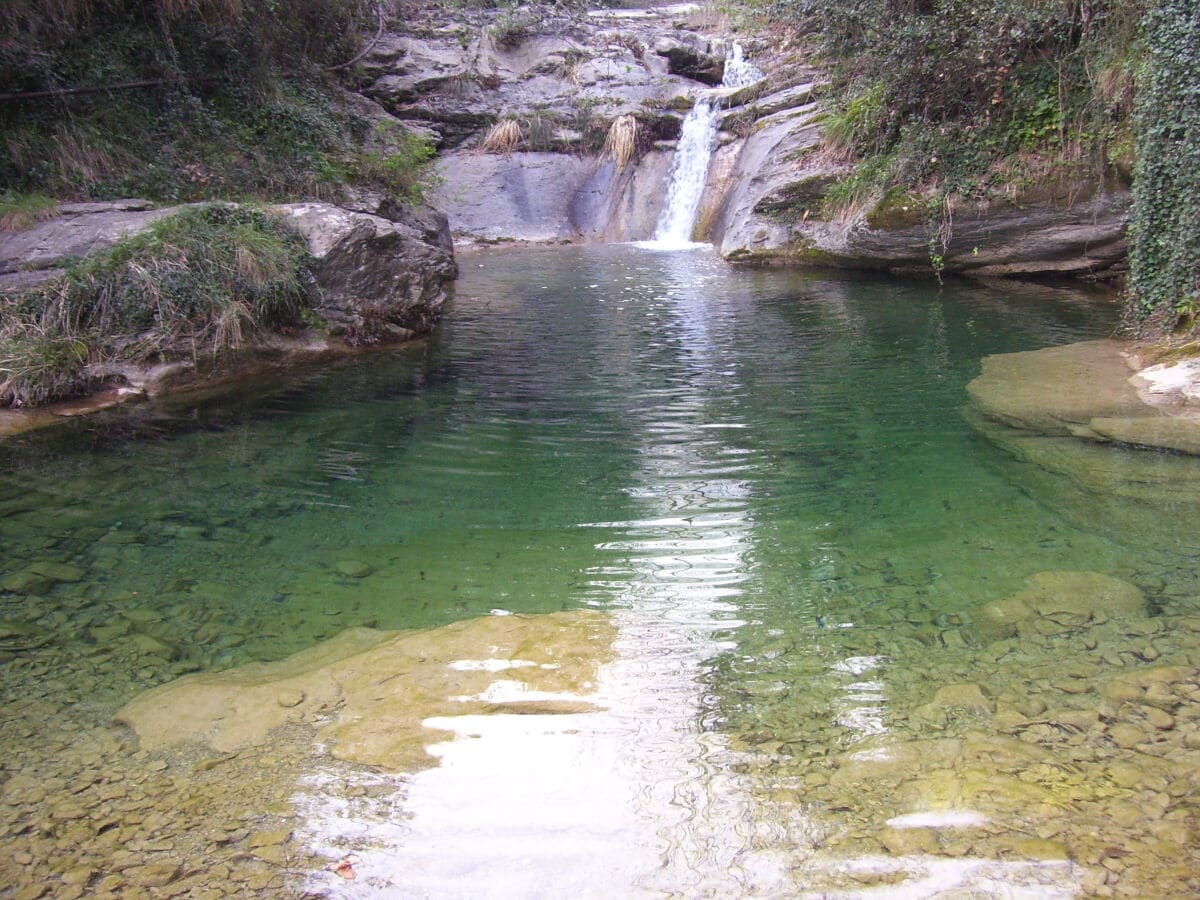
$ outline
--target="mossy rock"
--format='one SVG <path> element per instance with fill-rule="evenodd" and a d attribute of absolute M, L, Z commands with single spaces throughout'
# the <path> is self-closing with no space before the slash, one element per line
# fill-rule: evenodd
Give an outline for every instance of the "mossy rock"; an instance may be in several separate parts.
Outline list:
<path fill-rule="evenodd" d="M 892 232 L 903 230 L 921 225 L 928 219 L 928 204 L 902 188 L 894 188 L 887 191 L 884 195 L 866 215 L 866 222 L 872 230 Z"/>
<path fill-rule="evenodd" d="M 831 173 L 822 173 L 812 175 L 790 183 L 763 197 L 755 206 L 754 212 L 782 221 L 793 223 L 808 219 L 821 221 L 827 218 L 824 211 L 824 198 L 828 188 L 839 180 L 839 176 Z"/>

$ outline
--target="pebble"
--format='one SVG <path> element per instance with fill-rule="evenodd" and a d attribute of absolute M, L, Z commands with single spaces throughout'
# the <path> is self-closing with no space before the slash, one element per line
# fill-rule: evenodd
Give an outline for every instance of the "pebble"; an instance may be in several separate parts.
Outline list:
<path fill-rule="evenodd" d="M 357 579 L 366 577 L 372 574 L 376 571 L 373 566 L 363 561 L 351 559 L 338 560 L 334 565 L 336 573 L 344 577 Z"/>
<path fill-rule="evenodd" d="M 1147 721 L 1155 728 L 1161 731 L 1169 730 L 1173 728 L 1175 724 L 1175 719 L 1168 713 L 1156 707 L 1147 706 L 1142 708 L 1143 713 Z"/>
<path fill-rule="evenodd" d="M 1147 736 L 1140 729 L 1133 725 L 1126 723 L 1119 723 L 1110 727 L 1108 731 L 1109 736 L 1116 745 L 1123 749 L 1130 749 L 1145 741 Z"/>
<path fill-rule="evenodd" d="M 143 887 L 164 887 L 179 878 L 180 869 L 178 865 L 164 862 L 130 867 L 123 871 L 124 877 L 134 884 Z"/>
<path fill-rule="evenodd" d="M 304 692 L 296 689 L 285 689 L 277 693 L 276 700 L 280 707 L 291 708 L 296 706 L 303 702 L 305 698 Z"/>

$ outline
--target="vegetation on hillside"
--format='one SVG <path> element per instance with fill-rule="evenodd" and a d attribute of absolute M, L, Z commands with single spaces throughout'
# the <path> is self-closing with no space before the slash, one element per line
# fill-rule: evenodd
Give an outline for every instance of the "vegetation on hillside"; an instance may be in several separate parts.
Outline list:
<path fill-rule="evenodd" d="M 226 198 L 292 199 L 333 196 L 343 182 L 365 182 L 411 195 L 420 184 L 420 166 L 433 152 L 418 139 L 401 134 L 373 134 L 373 124 L 345 105 L 336 67 L 352 58 L 377 29 L 377 8 L 371 0 L 6 0 L 0 11 L 0 190 L 12 196 L 33 192 L 61 198 L 140 196 L 162 201 Z"/>
<path fill-rule="evenodd" d="M 846 201 L 898 187 L 941 200 L 950 197 L 987 197 L 1065 175 L 1091 175 L 1098 179 L 1127 178 L 1132 162 L 1131 118 L 1135 69 L 1138 64 L 1137 5 L 1124 0 L 848 0 L 765 0 L 757 5 L 801 31 L 815 34 L 831 77 L 832 109 L 826 127 L 828 138 L 858 162 L 853 183 L 841 189 Z"/>
<path fill-rule="evenodd" d="M 828 146 L 854 164 L 850 175 L 825 191 L 826 204 L 835 207 L 897 197 L 925 202 L 931 232 L 930 259 L 936 271 L 957 201 L 1052 194 L 1059 185 L 1132 185 L 1134 201 L 1128 286 L 1130 323 L 1144 335 L 1195 326 L 1200 316 L 1200 92 L 1200 7 L 1192 0 L 810 0 L 747 0 L 744 6 L 811 40 L 830 75 L 830 112 L 825 123 Z"/>
<path fill-rule="evenodd" d="M 89 387 L 88 364 L 121 361 L 149 361 L 186 347 L 193 355 L 209 355 L 238 347 L 252 331 L 295 324 L 309 303 L 313 283 L 305 241 L 275 217 L 249 207 L 218 204 L 192 206 L 158 221 L 146 231 L 122 241 L 107 252 L 75 263 L 63 275 L 28 291 L 0 294 L 0 404 L 34 404 L 73 395 Z"/>
<path fill-rule="evenodd" d="M 1137 153 L 1130 261 L 1131 318 L 1141 331 L 1195 330 L 1200 316 L 1200 74 L 1200 8 L 1194 0 L 1156 0 L 1146 15 L 1144 29 L 1147 62 L 1139 79 L 1137 105 Z"/>

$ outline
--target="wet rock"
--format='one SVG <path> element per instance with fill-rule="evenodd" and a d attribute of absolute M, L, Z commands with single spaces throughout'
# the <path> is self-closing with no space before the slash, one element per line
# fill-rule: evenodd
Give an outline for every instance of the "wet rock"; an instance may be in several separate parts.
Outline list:
<path fill-rule="evenodd" d="M 283 828 L 256 832 L 248 837 L 246 843 L 249 848 L 256 849 L 284 844 L 292 837 L 292 829 Z"/>
<path fill-rule="evenodd" d="M 374 566 L 360 560 L 349 559 L 337 560 L 334 566 L 334 570 L 340 575 L 344 577 L 357 579 L 367 577 L 375 572 Z"/>
<path fill-rule="evenodd" d="M 1128 380 L 1132 373 L 1121 342 L 1106 340 L 1083 342 L 1040 350 L 984 357 L 981 375 L 969 383 L 967 389 L 974 405 L 988 417 L 1012 426 L 1045 434 L 1071 435 L 1073 426 L 1086 426 L 1094 418 L 1126 417 L 1150 412 Z"/>
<path fill-rule="evenodd" d="M 1064 861 L 1070 858 L 1067 848 L 1061 843 L 1051 840 L 1036 838 L 1023 838 L 1011 842 L 1009 846 L 1016 853 L 1024 857 L 1031 859 L 1049 861 Z"/>
<path fill-rule="evenodd" d="M 609 618 L 601 614 L 585 611 L 534 616 L 487 616 L 427 631 L 391 633 L 358 628 L 278 662 L 251 664 L 223 672 L 187 676 L 144 693 L 118 711 L 117 720 L 135 729 L 145 749 L 155 749 L 190 740 L 201 741 L 222 752 L 263 744 L 272 730 L 286 723 L 319 721 L 338 710 L 317 736 L 336 758 L 403 771 L 432 764 L 424 745 L 436 736 L 422 725 L 430 716 L 515 712 L 580 713 L 595 709 L 589 695 L 598 667 L 611 657 L 614 632 Z M 529 701 L 516 694 L 511 700 L 487 694 L 494 677 L 485 666 L 458 666 L 463 660 L 514 659 L 535 663 L 511 668 L 505 676 L 538 692 L 562 696 L 561 700 Z M 279 704 L 294 699 L 297 692 L 303 698 L 290 707 Z"/>
<path fill-rule="evenodd" d="M 1146 734 L 1137 726 L 1127 723 L 1118 723 L 1108 728 L 1108 735 L 1115 745 L 1123 749 L 1131 749 L 1147 740 Z"/>
<path fill-rule="evenodd" d="M 937 853 L 938 849 L 937 841 L 932 833 L 924 828 L 885 828 L 876 837 L 892 856 L 902 856 Z"/>
<path fill-rule="evenodd" d="M 148 888 L 165 887 L 178 879 L 180 875 L 180 867 L 176 864 L 164 862 L 139 865 L 124 869 L 122 873 L 127 881 L 137 886 Z"/>
<path fill-rule="evenodd" d="M 24 570 L 7 576 L 0 582 L 0 589 L 13 593 L 28 595 L 34 595 L 41 594 L 49 590 L 54 584 L 54 580 L 29 569 Z"/>
<path fill-rule="evenodd" d="M 88 883 L 96 873 L 95 868 L 88 866 L 76 866 L 63 873 L 62 878 L 62 882 L 67 885 L 84 885 Z"/>
<path fill-rule="evenodd" d="M 49 561 L 38 561 L 28 566 L 28 571 L 44 576 L 56 582 L 78 582 L 85 576 L 85 570 L 77 566 L 68 564 Z"/>
<path fill-rule="evenodd" d="M 992 642 L 1012 637 L 1023 623 L 1035 621 L 1040 618 L 1075 617 L 1079 622 L 1107 618 L 1137 618 L 1146 616 L 1146 601 L 1140 589 L 1119 579 L 1093 572 L 1073 571 L 1051 571 L 1036 574 L 1027 579 L 1027 587 L 1015 595 L 988 603 L 976 610 L 973 618 L 976 631 L 984 641 Z"/>
<path fill-rule="evenodd" d="M 1180 417 L 1162 416 L 1142 416 L 1126 418 L 1114 418 L 1100 417 L 1091 419 L 1087 425 L 1100 436 L 1121 443 L 1172 450 L 1193 455 L 1200 455 L 1200 420 Z"/>
<path fill-rule="evenodd" d="M 305 697 L 303 691 L 292 689 L 294 690 L 284 690 L 279 692 L 276 697 L 277 702 L 281 707 L 290 708 L 297 706 L 304 701 Z"/>
<path fill-rule="evenodd" d="M 165 643 L 149 635 L 142 633 L 135 633 L 129 637 L 125 643 L 128 648 L 140 654 L 161 657 L 166 660 L 172 659 L 175 655 L 175 650 Z"/>

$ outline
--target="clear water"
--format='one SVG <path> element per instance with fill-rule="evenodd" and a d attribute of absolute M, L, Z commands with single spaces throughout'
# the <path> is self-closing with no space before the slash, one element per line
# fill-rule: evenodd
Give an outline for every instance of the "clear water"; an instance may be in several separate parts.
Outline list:
<path fill-rule="evenodd" d="M 522 734 L 507 756 L 452 748 L 443 767 L 415 776 L 388 809 L 408 822 L 363 866 L 373 879 L 321 882 L 321 890 L 390 896 L 564 896 L 570 883 L 582 895 L 793 895 L 803 887 L 927 884 L 911 897 L 949 890 L 1075 891 L 1110 872 L 1064 835 L 1072 820 L 1106 822 L 1108 799 L 1062 802 L 1040 820 L 995 800 L 989 839 L 1055 840 L 1070 847 L 1071 864 L 939 837 L 946 869 L 848 876 L 827 859 L 877 859 L 884 822 L 937 805 L 925 797 L 832 780 L 837 754 L 920 739 L 910 714 L 945 683 L 980 681 L 1001 701 L 1054 690 L 1064 648 L 1039 644 L 1010 672 L 969 635 L 970 612 L 1044 570 L 1080 569 L 1116 576 L 1144 588 L 1158 616 L 1196 615 L 1198 510 L 1177 508 L 1169 522 L 1137 500 L 1098 499 L 984 439 L 961 414 L 982 356 L 1105 336 L 1116 318 L 1113 301 L 1072 290 L 931 283 L 878 277 L 730 269 L 708 253 L 663 254 L 616 247 L 493 251 L 464 256 L 457 299 L 435 337 L 418 346 L 360 357 L 209 402 L 110 414 L 0 444 L 0 535 L 5 576 L 47 559 L 80 567 L 82 579 L 0 597 L 0 618 L 27 623 L 43 643 L 5 651 L 1 732 L 9 776 L 47 770 L 66 786 L 74 748 L 138 691 L 183 673 L 280 658 L 355 625 L 425 630 L 497 611 L 531 613 L 590 608 L 611 614 L 618 636 L 600 688 L 609 712 Z M 5 850 L 35 857 L 7 874 L 12 885 L 45 874 L 69 850 L 28 830 L 54 799 L 7 805 Z M 1136 634 L 1137 648 L 1159 641 L 1161 661 L 1190 660 L 1186 632 Z M 170 661 L 128 653 L 131 633 L 145 631 L 176 649 Z M 511 842 L 473 838 L 463 821 L 486 821 L 490 838 L 521 820 L 519 866 Z M 1080 773 L 1082 750 L 1052 745 L 1039 765 Z M 331 814 L 310 797 L 299 805 L 314 843 Z M 134 752 L 128 736 L 114 731 L 110 763 Z M 370 565 L 366 579 L 338 574 L 345 559 Z M 172 853 L 212 853 L 180 836 Z M 1182 788 L 1163 803 L 1192 802 Z M 1146 848 L 1146 870 L 1163 868 Z"/>

